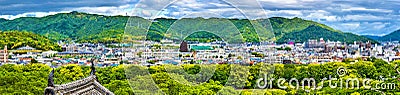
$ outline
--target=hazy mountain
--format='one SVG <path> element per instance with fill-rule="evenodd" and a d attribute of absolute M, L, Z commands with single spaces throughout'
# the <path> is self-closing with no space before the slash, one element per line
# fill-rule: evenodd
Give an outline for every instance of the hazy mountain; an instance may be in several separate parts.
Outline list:
<path fill-rule="evenodd" d="M 395 31 L 391 33 L 380 38 L 379 40 L 384 41 L 400 41 L 400 30 L 396 30 L 398 31 Z"/>
<path fill-rule="evenodd" d="M 38 34 L 44 35 L 53 40 L 64 40 L 68 39 L 73 40 L 81 40 L 85 38 L 89 38 L 92 36 L 99 34 L 104 31 L 113 30 L 119 30 L 117 29 L 123 30 L 128 17 L 118 16 L 106 16 L 91 14 L 82 13 L 74 12 L 69 13 L 62 13 L 48 16 L 40 18 L 27 17 L 19 18 L 12 20 L 5 21 L 0 23 L 0 30 L 22 30 L 31 31 Z M 95 40 L 97 39 L 92 39 Z"/>
<path fill-rule="evenodd" d="M 363 35 L 363 36 L 371 39 L 378 40 L 381 38 L 382 38 L 382 36 L 378 36 L 368 35 Z"/>
<path fill-rule="evenodd" d="M 395 31 L 391 33 L 384 36 L 376 36 L 366 35 L 364 36 L 375 40 L 382 41 L 400 41 L 400 30 L 396 30 L 398 31 Z"/>

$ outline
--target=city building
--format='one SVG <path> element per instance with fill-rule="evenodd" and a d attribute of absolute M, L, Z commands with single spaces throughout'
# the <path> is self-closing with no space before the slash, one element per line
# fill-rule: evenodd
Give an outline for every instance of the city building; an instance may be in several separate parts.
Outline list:
<path fill-rule="evenodd" d="M 308 40 L 306 43 L 305 47 L 308 48 L 324 48 L 325 44 L 325 40 L 324 42 L 323 38 L 321 38 L 320 41 L 314 40 Z"/>
<path fill-rule="evenodd" d="M 0 63 L 6 63 L 8 59 L 8 53 L 7 46 L 5 46 L 3 50 L 0 50 Z"/>
<path fill-rule="evenodd" d="M 62 46 L 62 51 L 70 52 L 74 52 L 78 51 L 78 49 L 77 45 L 73 44 L 68 44 L 70 45 L 66 45 Z"/>

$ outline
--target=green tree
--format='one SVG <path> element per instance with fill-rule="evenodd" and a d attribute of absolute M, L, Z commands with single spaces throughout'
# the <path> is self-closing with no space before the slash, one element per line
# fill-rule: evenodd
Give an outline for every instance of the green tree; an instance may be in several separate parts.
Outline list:
<path fill-rule="evenodd" d="M 136 54 L 140 57 L 142 57 L 143 52 L 139 52 Z"/>
<path fill-rule="evenodd" d="M 285 47 L 284 50 L 289 51 L 291 51 L 293 49 L 289 47 Z"/>
<path fill-rule="evenodd" d="M 32 58 L 31 61 L 31 63 L 38 63 L 38 61 L 36 59 Z"/>

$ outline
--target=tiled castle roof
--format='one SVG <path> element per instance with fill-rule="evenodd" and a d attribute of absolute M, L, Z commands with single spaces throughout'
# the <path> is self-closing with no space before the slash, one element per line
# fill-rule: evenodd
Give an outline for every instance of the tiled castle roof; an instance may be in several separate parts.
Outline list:
<path fill-rule="evenodd" d="M 65 84 L 59 85 L 54 85 L 53 78 L 54 72 L 54 68 L 52 71 L 49 76 L 48 81 L 48 86 L 45 90 L 45 95 L 114 95 L 113 93 L 106 88 L 101 85 L 98 81 L 96 77 L 95 72 L 94 64 L 92 62 L 91 70 L 92 70 L 90 76 L 76 81 Z"/>

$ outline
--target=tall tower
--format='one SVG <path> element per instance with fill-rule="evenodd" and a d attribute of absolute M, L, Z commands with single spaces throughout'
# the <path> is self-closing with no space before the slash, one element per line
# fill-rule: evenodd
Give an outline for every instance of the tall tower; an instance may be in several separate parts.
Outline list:
<path fill-rule="evenodd" d="M 180 50 L 178 51 L 183 52 L 189 52 L 188 45 L 188 43 L 184 41 L 180 44 Z"/>

